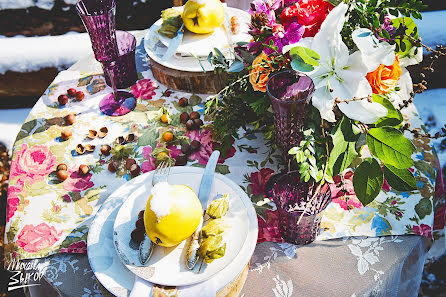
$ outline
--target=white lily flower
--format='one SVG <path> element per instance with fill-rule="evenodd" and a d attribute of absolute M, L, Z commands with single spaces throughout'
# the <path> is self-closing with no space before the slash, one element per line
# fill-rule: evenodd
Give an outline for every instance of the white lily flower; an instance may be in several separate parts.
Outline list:
<path fill-rule="evenodd" d="M 313 96 L 312 103 L 320 112 L 323 119 L 332 122 L 336 121 L 333 109 L 336 97 L 342 100 L 351 99 L 355 97 L 360 98 L 366 97 L 372 94 L 372 89 L 366 78 L 373 61 L 375 63 L 387 55 L 381 52 L 384 51 L 389 54 L 388 47 L 371 48 L 365 45 L 361 44 L 364 52 L 359 51 L 349 54 L 349 50 L 342 40 L 340 33 L 343 27 L 348 6 L 342 2 L 331 11 L 310 44 L 309 40 L 300 40 L 299 45 L 303 41 L 312 49 L 320 55 L 320 65 L 313 71 L 307 74 L 313 79 L 315 86 L 315 92 Z M 338 104 L 339 109 L 349 118 L 368 124 L 376 122 L 379 118 L 387 115 L 387 109 L 379 103 L 371 103 L 366 100 L 360 100 L 347 103 L 342 103 Z M 365 54 L 372 55 L 371 63 L 363 63 L 366 58 Z"/>

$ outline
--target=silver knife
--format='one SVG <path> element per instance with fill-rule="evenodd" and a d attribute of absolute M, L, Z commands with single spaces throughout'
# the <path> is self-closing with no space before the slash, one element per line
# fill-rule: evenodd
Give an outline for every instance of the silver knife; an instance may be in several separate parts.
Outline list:
<path fill-rule="evenodd" d="M 184 26 L 184 23 L 183 23 L 177 32 L 176 36 L 173 38 L 169 44 L 167 51 L 166 51 L 161 60 L 162 61 L 164 62 L 171 58 L 175 53 L 177 49 L 182 42 L 183 38 L 183 34 L 182 30 Z"/>
<path fill-rule="evenodd" d="M 220 151 L 214 151 L 209 159 L 203 174 L 201 181 L 199 190 L 198 197 L 201 203 L 203 210 L 203 216 L 205 215 L 210 198 L 210 193 L 212 188 L 214 176 L 215 169 L 220 155 Z M 199 237 L 202 227 L 203 221 L 203 217 L 199 225 L 193 234 L 187 252 L 186 262 L 186 266 L 191 270 L 194 268 L 198 261 L 198 257 L 197 253 L 199 246 Z"/>

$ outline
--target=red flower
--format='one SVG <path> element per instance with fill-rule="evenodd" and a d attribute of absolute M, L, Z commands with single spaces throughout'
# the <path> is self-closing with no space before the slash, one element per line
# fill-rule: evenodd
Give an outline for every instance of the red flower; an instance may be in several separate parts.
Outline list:
<path fill-rule="evenodd" d="M 280 18 L 282 23 L 284 24 L 286 28 L 292 23 L 297 21 L 297 23 L 305 27 L 305 32 L 303 37 L 314 37 L 319 30 L 323 22 L 327 16 L 329 12 L 334 6 L 327 1 L 323 0 L 302 0 L 294 5 L 287 7 L 283 10 Z"/>
<path fill-rule="evenodd" d="M 279 225 L 278 212 L 267 209 L 265 211 L 265 219 L 257 215 L 258 221 L 258 235 L 257 244 L 265 241 L 278 242 L 285 242 L 280 234 Z"/>
<path fill-rule="evenodd" d="M 420 226 L 413 226 L 412 229 L 415 234 L 431 238 L 432 236 L 432 231 L 430 226 L 425 224 L 421 224 Z"/>
<path fill-rule="evenodd" d="M 136 84 L 131 87 L 131 92 L 135 97 L 136 98 L 140 98 L 144 100 L 148 100 L 152 99 L 152 97 L 156 95 L 156 94 L 155 90 L 158 88 L 157 83 L 149 79 L 140 79 Z"/>
<path fill-rule="evenodd" d="M 196 140 L 201 143 L 200 149 L 196 152 L 192 153 L 189 158 L 192 160 L 198 160 L 198 164 L 206 165 L 213 151 L 216 150 L 219 144 L 213 141 L 212 134 L 211 130 L 206 129 L 202 129 L 202 131 L 195 130 L 187 132 L 187 136 L 189 137 L 191 141 Z M 235 147 L 231 146 L 226 153 L 226 154 L 224 159 L 221 154 L 218 163 L 224 163 L 225 160 L 234 156 L 236 151 Z"/>
<path fill-rule="evenodd" d="M 75 242 L 69 245 L 68 248 L 64 248 L 60 249 L 60 252 L 73 253 L 87 253 L 87 246 L 85 242 L 86 241 L 78 241 L 80 242 Z"/>
<path fill-rule="evenodd" d="M 343 176 L 343 181 L 340 175 L 333 177 L 334 183 L 330 184 L 330 188 L 332 197 L 332 202 L 338 204 L 341 208 L 345 210 L 349 210 L 357 208 L 362 208 L 363 206 L 362 204 L 356 196 L 353 186 L 353 171 L 349 171 L 345 172 Z"/>
<path fill-rule="evenodd" d="M 445 226 L 446 212 L 445 214 L 446 209 L 446 205 L 444 204 L 443 204 L 435 210 L 434 217 L 434 224 L 433 229 L 436 230 L 440 230 L 444 228 Z"/>
<path fill-rule="evenodd" d="M 45 223 L 42 223 L 36 226 L 32 225 L 25 225 L 19 234 L 16 243 L 17 246 L 22 248 L 25 252 L 34 253 L 46 248 L 50 247 L 57 242 L 59 238 L 62 234 L 61 230 L 58 234 L 54 227 L 50 226 Z"/>
<path fill-rule="evenodd" d="M 250 181 L 251 191 L 253 195 L 264 195 L 265 193 L 265 186 L 268 181 L 274 173 L 274 170 L 273 170 L 269 168 L 262 168 L 259 172 L 255 172 L 251 173 L 250 177 Z"/>
<path fill-rule="evenodd" d="M 64 181 L 63 186 L 66 191 L 73 192 L 80 192 L 88 189 L 94 186 L 94 183 L 90 181 L 92 174 L 90 173 L 84 176 L 80 175 L 78 171 L 78 167 L 74 166 L 68 170 L 68 178 Z"/>

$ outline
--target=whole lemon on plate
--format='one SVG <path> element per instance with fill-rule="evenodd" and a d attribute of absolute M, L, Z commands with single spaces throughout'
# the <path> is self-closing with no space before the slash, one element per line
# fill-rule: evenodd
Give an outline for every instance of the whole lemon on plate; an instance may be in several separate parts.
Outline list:
<path fill-rule="evenodd" d="M 203 34 L 211 33 L 217 28 L 224 22 L 224 8 L 220 0 L 189 0 L 184 7 L 182 18 L 185 26 L 188 30 L 194 33 Z"/>
<path fill-rule="evenodd" d="M 170 185 L 166 182 L 160 182 L 152 188 L 151 195 L 148 200 L 144 214 L 144 223 L 146 232 L 151 241 L 159 245 L 166 247 L 171 247 L 177 245 L 192 235 L 198 226 L 203 214 L 202 206 L 198 198 L 192 189 L 184 185 Z"/>

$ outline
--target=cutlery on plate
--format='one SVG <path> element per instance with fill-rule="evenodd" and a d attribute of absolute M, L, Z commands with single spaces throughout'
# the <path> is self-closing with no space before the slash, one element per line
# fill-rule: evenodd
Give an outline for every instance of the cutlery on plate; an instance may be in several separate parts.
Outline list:
<path fill-rule="evenodd" d="M 210 190 L 211 192 L 213 182 L 215 169 L 220 155 L 220 151 L 214 151 L 211 155 L 205 168 L 201 181 L 199 190 L 198 197 L 201 203 L 203 210 L 203 216 L 201 220 L 199 225 L 193 234 L 189 245 L 187 250 L 186 265 L 188 269 L 192 270 L 196 265 L 198 261 L 198 253 L 200 234 L 202 228 L 204 215 L 206 214 L 207 207 L 210 200 Z"/>
<path fill-rule="evenodd" d="M 142 265 L 146 265 L 148 262 L 152 254 L 154 248 L 154 244 L 146 234 L 139 247 L 139 260 Z M 172 165 L 170 161 L 164 161 L 159 164 L 154 173 L 152 180 L 152 186 L 154 186 L 160 182 L 167 182 L 171 166 Z"/>
<path fill-rule="evenodd" d="M 173 56 L 183 40 L 183 34 L 182 30 L 184 26 L 184 23 L 183 23 L 177 32 L 176 36 L 170 41 L 169 45 L 167 50 L 161 59 L 161 61 L 165 62 Z"/>

